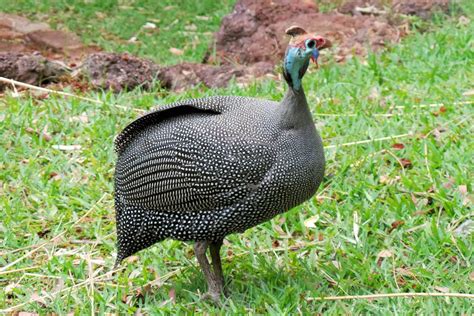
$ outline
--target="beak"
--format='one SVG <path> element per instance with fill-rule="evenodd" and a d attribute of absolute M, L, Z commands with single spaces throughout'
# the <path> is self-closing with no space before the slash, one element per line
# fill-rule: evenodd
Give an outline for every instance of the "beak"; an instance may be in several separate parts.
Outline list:
<path fill-rule="evenodd" d="M 311 55 L 310 59 L 316 66 L 316 68 L 319 68 L 319 65 L 317 60 L 319 56 L 319 51 L 317 51 L 312 55 Z"/>
<path fill-rule="evenodd" d="M 315 64 L 318 69 L 319 67 L 319 65 L 317 60 L 319 56 L 319 51 L 323 49 L 332 47 L 332 43 L 328 40 L 320 36 L 316 36 L 315 39 L 317 44 L 316 45 L 317 50 L 311 57 L 311 61 Z"/>
<path fill-rule="evenodd" d="M 320 36 L 316 36 L 315 38 L 317 43 L 316 48 L 317 46 L 318 50 L 322 50 L 323 49 L 332 47 L 332 43 L 329 40 L 324 38 Z"/>

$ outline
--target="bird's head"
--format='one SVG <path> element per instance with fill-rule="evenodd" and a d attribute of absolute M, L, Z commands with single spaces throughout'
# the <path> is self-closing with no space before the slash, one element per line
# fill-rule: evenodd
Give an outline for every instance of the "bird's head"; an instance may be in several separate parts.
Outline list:
<path fill-rule="evenodd" d="M 322 37 L 307 33 L 304 29 L 298 26 L 290 26 L 285 33 L 291 36 L 290 42 L 286 51 L 283 66 L 283 75 L 288 84 L 292 89 L 297 91 L 301 89 L 301 80 L 305 73 L 309 65 L 310 60 L 317 65 L 317 58 L 318 60 L 320 50 L 331 46 L 330 42 Z"/>

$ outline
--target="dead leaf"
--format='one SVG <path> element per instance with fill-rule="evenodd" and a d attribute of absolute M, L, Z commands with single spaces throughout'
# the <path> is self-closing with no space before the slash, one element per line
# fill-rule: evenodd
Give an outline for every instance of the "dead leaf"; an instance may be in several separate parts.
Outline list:
<path fill-rule="evenodd" d="M 401 165 L 402 163 L 403 168 L 407 168 L 412 167 L 412 163 L 411 160 L 405 158 L 401 158 L 400 161 Z"/>
<path fill-rule="evenodd" d="M 443 186 L 444 188 L 448 189 L 452 188 L 453 184 L 454 186 L 455 180 L 453 177 L 449 177 L 448 180 L 448 182 L 444 183 Z"/>
<path fill-rule="evenodd" d="M 11 283 L 7 285 L 4 289 L 4 293 L 6 294 L 10 294 L 13 290 L 14 289 L 19 287 L 19 284 L 17 283 Z"/>
<path fill-rule="evenodd" d="M 185 30 L 190 31 L 195 31 L 197 30 L 197 26 L 193 24 L 189 24 L 191 25 L 186 25 L 184 28 Z"/>
<path fill-rule="evenodd" d="M 473 96 L 474 94 L 474 89 L 466 91 L 463 93 L 463 96 Z"/>
<path fill-rule="evenodd" d="M 34 292 L 30 298 L 32 301 L 36 302 L 42 306 L 42 307 L 46 307 L 47 305 L 47 303 L 44 297 L 41 296 Z"/>
<path fill-rule="evenodd" d="M 338 260 L 333 260 L 332 263 L 336 268 L 336 269 L 340 270 L 341 269 L 341 265 L 340 262 L 336 261 Z"/>
<path fill-rule="evenodd" d="M 382 252 L 381 250 L 377 256 L 379 258 L 385 258 L 392 257 L 393 255 L 393 253 L 389 250 L 382 250 Z"/>
<path fill-rule="evenodd" d="M 102 20 L 108 17 L 107 16 L 105 13 L 98 11 L 97 12 L 96 10 L 95 15 L 98 19 Z"/>
<path fill-rule="evenodd" d="M 316 227 L 315 223 L 319 220 L 319 215 L 314 215 L 304 221 L 304 226 L 308 228 L 314 228 Z"/>
<path fill-rule="evenodd" d="M 280 225 L 275 224 L 274 223 L 273 228 L 279 235 L 280 236 L 284 238 L 287 238 L 292 237 L 290 236 L 284 231 Z"/>
<path fill-rule="evenodd" d="M 395 143 L 392 145 L 392 149 L 393 148 L 397 150 L 400 150 L 405 148 L 404 144 L 400 143 Z"/>
<path fill-rule="evenodd" d="M 366 7 L 361 7 L 357 6 L 355 7 L 355 11 L 360 13 L 362 14 L 377 15 L 381 15 L 386 14 L 386 11 L 378 9 L 378 8 L 373 5 L 370 5 Z"/>
<path fill-rule="evenodd" d="M 466 237 L 470 235 L 474 232 L 474 220 L 468 219 L 465 221 L 454 230 L 454 235 L 459 236 L 466 236 Z"/>
<path fill-rule="evenodd" d="M 324 236 L 321 232 L 319 233 L 318 234 L 318 241 L 323 241 L 324 240 Z"/>
<path fill-rule="evenodd" d="M 381 184 L 385 184 L 392 185 L 398 182 L 401 178 L 400 176 L 396 176 L 393 178 L 391 178 L 387 175 L 381 175 L 379 181 Z"/>
<path fill-rule="evenodd" d="M 197 20 L 206 21 L 210 20 L 210 17 L 206 16 L 195 16 L 195 17 Z"/>
<path fill-rule="evenodd" d="M 157 28 L 156 24 L 155 24 L 151 22 L 147 22 L 141 27 L 144 29 L 155 29 Z"/>
<path fill-rule="evenodd" d="M 172 47 L 170 48 L 169 49 L 170 53 L 172 53 L 174 55 L 180 56 L 184 54 L 184 51 L 180 49 Z"/>
<path fill-rule="evenodd" d="M 393 232 L 392 231 L 396 229 L 400 226 L 404 225 L 406 223 L 402 220 L 396 220 L 398 221 L 394 221 L 391 225 L 391 227 L 388 232 L 389 233 Z"/>
<path fill-rule="evenodd" d="M 32 134 L 37 134 L 37 133 L 34 129 L 30 127 L 26 127 L 25 130 L 27 133 Z"/>
<path fill-rule="evenodd" d="M 128 263 L 134 263 L 138 261 L 139 259 L 139 257 L 137 256 L 131 256 L 127 258 L 126 261 Z"/>
<path fill-rule="evenodd" d="M 51 233 L 51 230 L 47 228 L 42 230 L 38 232 L 37 231 L 37 235 L 41 238 L 42 238 L 48 234 L 50 231 Z"/>
<path fill-rule="evenodd" d="M 467 192 L 467 186 L 465 185 L 462 185 L 458 186 L 458 188 L 459 192 L 463 195 L 467 194 L 468 190 Z"/>
<path fill-rule="evenodd" d="M 83 147 L 80 145 L 53 145 L 52 148 L 64 151 L 74 151 L 79 150 Z"/>
<path fill-rule="evenodd" d="M 439 292 L 443 293 L 447 293 L 449 292 L 449 288 L 445 287 L 442 287 L 436 286 L 433 288 Z"/>
<path fill-rule="evenodd" d="M 380 267 L 385 257 L 386 258 L 392 257 L 392 252 L 388 250 L 381 250 L 377 256 L 376 264 Z"/>
<path fill-rule="evenodd" d="M 354 237 L 356 241 L 356 243 L 359 243 L 360 241 L 358 236 L 359 234 L 360 225 L 359 227 L 360 222 L 359 217 L 357 212 L 354 212 L 353 215 L 353 231 Z"/>
<path fill-rule="evenodd" d="M 88 123 L 89 121 L 89 117 L 84 113 L 78 116 L 74 116 L 69 118 L 70 123 L 71 122 L 75 122 Z"/>
<path fill-rule="evenodd" d="M 175 303 L 176 301 L 176 292 L 174 288 L 171 288 L 169 292 L 169 296 L 172 302 Z"/>
<path fill-rule="evenodd" d="M 412 278 L 416 278 L 415 274 L 408 269 L 406 268 L 396 268 L 395 271 L 397 274 L 405 276 L 408 276 Z"/>
<path fill-rule="evenodd" d="M 272 241 L 272 247 L 274 248 L 278 248 L 280 245 L 279 241 L 275 239 L 275 240 Z"/>
<path fill-rule="evenodd" d="M 469 274 L 469 279 L 474 282 L 474 271 Z"/>
<path fill-rule="evenodd" d="M 469 25 L 471 21 L 470 20 L 468 17 L 461 15 L 458 19 L 458 23 L 463 26 L 465 26 Z"/>
<path fill-rule="evenodd" d="M 380 93 L 378 88 L 377 87 L 373 87 L 370 92 L 369 97 L 368 95 L 368 99 L 373 100 L 375 100 L 379 98 L 380 97 Z"/>
<path fill-rule="evenodd" d="M 55 172 L 51 172 L 49 176 L 49 179 L 52 180 L 57 181 L 61 180 L 62 176 L 59 173 Z"/>

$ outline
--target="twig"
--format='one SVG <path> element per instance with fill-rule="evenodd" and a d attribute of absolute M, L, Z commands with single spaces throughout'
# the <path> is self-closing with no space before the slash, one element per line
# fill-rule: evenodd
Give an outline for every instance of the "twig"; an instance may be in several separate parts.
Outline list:
<path fill-rule="evenodd" d="M 414 108 L 419 108 L 434 107 L 438 107 L 445 106 L 445 104 L 441 103 L 434 103 L 432 104 L 422 104 L 407 106 L 394 106 L 393 108 L 399 109 Z M 474 104 L 474 101 L 459 101 L 450 103 L 452 105 L 467 105 Z"/>
<path fill-rule="evenodd" d="M 325 149 L 335 148 L 349 146 L 362 144 L 371 143 L 379 141 L 389 140 L 398 138 L 402 138 L 412 136 L 415 134 L 413 133 L 405 133 L 407 134 L 403 134 L 397 135 L 384 137 L 373 139 L 358 141 L 333 145 L 324 146 Z"/>
<path fill-rule="evenodd" d="M 154 285 L 155 284 L 161 283 L 165 281 L 174 275 L 178 274 L 179 273 L 188 268 L 190 267 L 188 266 L 184 266 L 186 267 L 181 267 L 166 274 L 162 276 L 157 279 L 150 281 L 143 285 L 137 286 L 132 290 L 135 291 L 141 288 Z"/>
<path fill-rule="evenodd" d="M 400 166 L 401 170 L 402 170 L 402 174 L 405 175 L 405 169 L 403 164 L 399 158 L 391 151 L 390 150 L 386 150 L 386 152 L 394 158 Z"/>
<path fill-rule="evenodd" d="M 340 114 L 334 113 L 312 113 L 313 116 L 332 117 L 354 117 L 358 115 L 354 113 L 344 113 Z M 375 117 L 390 117 L 398 115 L 402 115 L 405 113 L 373 113 L 369 115 Z"/>
<path fill-rule="evenodd" d="M 102 105 L 106 104 L 99 100 L 79 96 L 71 93 L 60 91 L 45 88 L 29 84 L 4 77 L 0 77 L 0 82 L 10 83 L 14 88 L 16 94 L 16 86 L 19 86 L 30 89 L 50 93 L 75 98 L 86 101 Z M 116 107 L 125 110 L 129 110 L 131 109 L 137 112 L 142 113 L 146 112 L 145 110 L 133 108 L 129 108 L 118 104 L 112 104 Z"/>
<path fill-rule="evenodd" d="M 0 82 L 10 83 L 14 88 L 16 92 L 16 86 L 19 86 L 30 89 L 49 93 L 52 93 L 65 96 L 72 97 L 86 101 L 91 102 L 98 104 L 104 104 L 102 101 L 85 97 L 81 97 L 67 92 L 53 90 L 41 87 L 36 86 L 22 82 L 7 78 L 3 77 L 0 77 Z"/>
<path fill-rule="evenodd" d="M 63 236 L 67 231 L 67 230 L 60 233 L 54 237 L 49 240 L 39 244 L 29 252 L 10 263 L 0 268 L 0 274 L 5 271 L 12 266 L 21 261 L 45 246 L 50 243 L 53 242 Z M 104 194 L 86 213 L 80 218 L 70 226 L 70 228 L 74 227 L 76 225 L 90 213 L 105 197 L 108 193 L 104 193 Z"/>
<path fill-rule="evenodd" d="M 95 314 L 94 295 L 94 290 L 95 292 L 94 285 L 94 275 L 93 277 L 94 271 L 92 261 L 90 255 L 91 254 L 88 254 L 87 259 L 88 268 L 89 280 L 89 286 L 88 295 L 90 300 L 91 306 L 91 315 L 94 316 Z"/>
<path fill-rule="evenodd" d="M 11 273 L 21 272 L 29 270 L 33 270 L 41 267 L 39 266 L 33 266 L 31 267 L 26 267 L 12 270 L 6 271 L 2 271 L 1 270 L 0 275 L 10 274 Z"/>
<path fill-rule="evenodd" d="M 424 143 L 424 158 L 425 166 L 427 170 L 427 173 L 431 183 L 434 184 L 434 182 L 429 165 L 428 158 L 428 150 L 426 140 Z"/>
<path fill-rule="evenodd" d="M 305 248 L 310 246 L 314 246 L 323 243 L 319 241 L 312 241 L 312 242 L 296 244 L 291 246 L 285 247 L 271 248 L 261 249 L 254 252 L 259 254 L 266 253 L 277 252 L 290 251 L 294 251 Z M 243 251 L 243 252 L 236 254 L 231 254 L 233 255 L 228 257 L 230 258 L 239 257 L 250 254 L 250 251 Z"/>
<path fill-rule="evenodd" d="M 382 294 L 360 295 L 337 296 L 319 297 L 309 298 L 308 301 L 330 301 L 341 300 L 362 299 L 370 299 L 387 298 L 400 297 L 404 298 L 423 297 L 452 297 L 461 298 L 474 299 L 474 294 L 456 293 L 425 293 L 416 292 L 412 293 L 390 293 Z"/>

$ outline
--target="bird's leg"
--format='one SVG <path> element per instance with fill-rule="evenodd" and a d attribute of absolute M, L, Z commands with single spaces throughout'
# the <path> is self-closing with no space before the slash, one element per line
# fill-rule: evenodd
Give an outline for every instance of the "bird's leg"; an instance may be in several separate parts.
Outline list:
<path fill-rule="evenodd" d="M 216 302 L 218 302 L 222 291 L 222 287 L 221 283 L 216 276 L 216 274 L 212 271 L 206 255 L 206 251 L 210 244 L 209 242 L 205 241 L 197 241 L 194 246 L 195 254 L 200 265 L 202 269 L 208 284 L 208 293 L 203 298 L 210 298 Z"/>
<path fill-rule="evenodd" d="M 220 291 L 225 293 L 224 284 L 224 279 L 220 255 L 220 250 L 224 240 L 220 240 L 215 242 L 210 243 L 210 251 L 212 262 L 213 270 L 220 287 Z"/>

